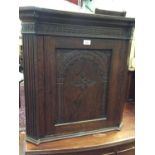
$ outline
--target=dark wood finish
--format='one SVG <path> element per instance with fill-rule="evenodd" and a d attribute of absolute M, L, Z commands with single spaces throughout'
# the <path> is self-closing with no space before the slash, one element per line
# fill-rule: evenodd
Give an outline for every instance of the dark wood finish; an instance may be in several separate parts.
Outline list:
<path fill-rule="evenodd" d="M 133 103 L 135 102 L 135 71 L 128 71 L 128 76 L 127 91 L 127 101 Z"/>
<path fill-rule="evenodd" d="M 117 155 L 135 155 L 135 151 L 134 147 L 133 147 L 123 150 L 117 152 Z"/>
<path fill-rule="evenodd" d="M 35 143 L 39 143 L 41 142 L 91 134 L 103 131 L 118 130 L 120 129 L 125 98 L 127 71 L 127 61 L 128 51 L 130 44 L 130 40 L 132 37 L 132 31 L 134 24 L 134 19 L 130 18 L 82 14 L 29 7 L 20 8 L 20 17 L 22 21 L 22 27 L 24 51 L 24 70 L 25 88 L 26 110 L 26 117 L 27 139 Z"/>
<path fill-rule="evenodd" d="M 122 131 L 114 131 L 103 133 L 99 133 L 97 134 L 74 138 L 61 140 L 53 142 L 41 143 L 43 144 L 36 145 L 29 142 L 26 142 L 24 149 L 22 145 L 20 146 L 21 150 L 25 150 L 26 155 L 53 155 L 51 154 L 57 155 L 61 154 L 66 155 L 107 155 L 115 154 L 114 155 L 118 154 L 123 155 L 134 155 L 135 130 L 135 125 L 134 108 L 135 107 L 130 104 L 126 104 L 126 106 L 124 110 L 123 119 L 123 126 L 121 130 Z M 24 144 L 24 137 L 22 132 L 20 142 L 22 144 Z"/>
<path fill-rule="evenodd" d="M 70 49 L 59 49 L 56 51 L 57 55 L 57 93 L 57 101 L 58 105 L 57 110 L 58 116 L 56 120 L 58 124 L 68 122 L 85 121 L 83 120 L 97 119 L 102 117 L 106 117 L 106 109 L 105 111 L 107 100 L 107 88 L 109 76 L 109 69 L 111 65 L 111 51 L 105 50 L 92 50 Z M 87 113 L 82 113 L 83 109 L 87 110 Z M 67 107 L 70 106 L 70 108 Z"/>
<path fill-rule="evenodd" d="M 113 16 L 120 16 L 125 17 L 126 16 L 126 12 L 124 11 L 121 12 L 117 11 L 104 10 L 96 8 L 95 11 L 96 14 L 108 15 Z"/>

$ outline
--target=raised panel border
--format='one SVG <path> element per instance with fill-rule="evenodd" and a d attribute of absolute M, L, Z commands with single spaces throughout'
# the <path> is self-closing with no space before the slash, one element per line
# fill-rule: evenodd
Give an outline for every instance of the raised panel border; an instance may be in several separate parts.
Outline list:
<path fill-rule="evenodd" d="M 63 62 L 59 62 L 59 66 L 57 66 L 57 70 L 59 70 L 56 75 L 57 75 L 57 115 L 58 115 L 57 118 L 55 126 L 67 125 L 76 124 L 81 124 L 85 122 L 93 122 L 99 120 L 106 120 L 107 118 L 106 113 L 107 115 L 107 101 L 108 87 L 110 74 L 109 71 L 111 67 L 111 63 L 112 51 L 111 49 L 105 49 L 107 50 L 101 49 L 103 50 L 93 49 L 86 50 L 84 49 L 63 49 L 57 48 L 55 52 L 56 52 L 56 55 L 61 53 L 57 53 L 59 52 L 64 53 L 65 51 L 69 54 L 70 52 L 71 55 L 63 60 L 61 58 L 60 60 L 58 59 L 57 61 L 61 61 Z M 102 65 L 101 64 L 100 69 L 101 73 L 99 74 L 101 79 L 102 79 L 102 83 L 104 83 L 104 93 L 106 94 L 102 94 L 102 106 L 103 112 L 100 116 L 90 120 L 91 119 L 81 120 L 77 122 L 69 121 L 71 122 L 63 122 L 59 120 L 63 119 L 61 117 L 62 108 L 60 107 L 63 107 L 63 93 L 62 91 L 64 82 L 63 84 L 64 69 L 65 70 L 66 70 L 68 65 L 73 61 L 82 57 L 87 58 L 87 55 L 89 54 L 88 58 L 91 59 L 95 60 L 95 61 L 97 64 L 99 60 Z M 107 69 L 104 66 L 104 59 L 107 59 L 107 63 L 109 63 L 110 64 Z M 103 73 L 103 71 L 104 70 L 107 72 Z M 104 57 L 103 56 L 103 55 L 107 57 L 106 58 Z M 78 52 L 77 54 L 74 52 Z M 72 54 L 71 53 L 74 53 L 74 55 Z M 78 53 L 80 52 L 82 52 L 82 53 Z M 102 69 L 103 68 L 105 69 Z"/>

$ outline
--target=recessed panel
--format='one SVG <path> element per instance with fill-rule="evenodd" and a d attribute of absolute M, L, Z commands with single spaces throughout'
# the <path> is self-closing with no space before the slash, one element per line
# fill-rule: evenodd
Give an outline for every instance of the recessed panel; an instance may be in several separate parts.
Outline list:
<path fill-rule="evenodd" d="M 61 124 L 61 123 L 74 122 L 82 121 L 106 117 L 107 94 L 108 86 L 109 74 L 111 59 L 111 50 L 82 50 L 75 49 L 77 50 L 65 49 L 56 49 L 57 72 L 57 111 L 56 123 Z"/>

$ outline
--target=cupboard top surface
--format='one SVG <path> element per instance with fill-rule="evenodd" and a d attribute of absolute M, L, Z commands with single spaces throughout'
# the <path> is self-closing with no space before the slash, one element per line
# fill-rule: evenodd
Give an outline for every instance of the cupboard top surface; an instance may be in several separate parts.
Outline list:
<path fill-rule="evenodd" d="M 63 11 L 56 10 L 50 9 L 41 8 L 37 7 L 33 7 L 28 6 L 30 7 L 20 7 L 19 10 L 19 15 L 21 20 L 24 21 L 28 20 L 33 20 L 37 21 L 37 20 L 41 21 L 45 21 L 52 22 L 54 18 L 57 18 L 57 20 L 61 20 L 62 18 L 67 20 L 69 18 L 68 22 L 72 22 L 73 19 L 73 21 L 77 21 L 79 20 L 84 22 L 85 20 L 85 25 L 87 22 L 94 21 L 93 25 L 96 25 L 95 20 L 96 22 L 100 21 L 102 23 L 110 24 L 114 25 L 129 26 L 133 26 L 135 23 L 135 19 L 133 18 L 122 17 L 118 16 L 114 16 L 97 14 L 79 13 Z M 80 24 L 82 24 L 81 22 Z"/>

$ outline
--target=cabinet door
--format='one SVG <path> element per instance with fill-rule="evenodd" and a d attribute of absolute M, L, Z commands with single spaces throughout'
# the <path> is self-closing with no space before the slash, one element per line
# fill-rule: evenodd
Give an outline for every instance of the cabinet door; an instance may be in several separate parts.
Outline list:
<path fill-rule="evenodd" d="M 56 135 L 60 135 L 71 134 L 80 132 L 81 133 L 76 135 L 86 134 L 86 131 L 101 130 L 111 130 L 118 129 L 121 119 L 124 100 L 123 101 L 125 91 L 124 86 L 125 79 L 126 57 L 127 56 L 126 47 L 127 42 L 118 40 L 91 39 L 90 45 L 83 44 L 85 38 L 49 37 L 44 38 L 45 58 L 45 85 L 46 93 L 45 91 L 46 101 L 46 130 L 48 134 L 52 134 L 56 139 Z"/>

